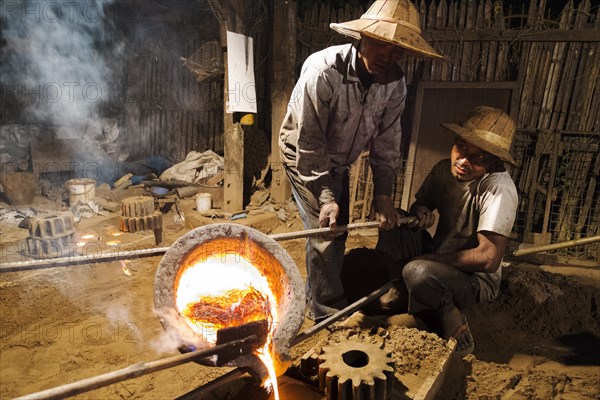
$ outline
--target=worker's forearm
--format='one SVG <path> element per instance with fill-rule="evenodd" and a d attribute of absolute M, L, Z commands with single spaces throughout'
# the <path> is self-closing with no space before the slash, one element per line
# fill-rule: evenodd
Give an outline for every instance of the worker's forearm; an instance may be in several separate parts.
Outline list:
<path fill-rule="evenodd" d="M 484 272 L 491 273 L 496 271 L 500 263 L 500 260 L 496 254 L 496 249 L 492 246 L 490 246 L 463 250 L 451 253 L 441 254 L 427 254 L 423 256 L 423 258 L 436 261 L 453 266 L 458 269 L 464 272 Z"/>

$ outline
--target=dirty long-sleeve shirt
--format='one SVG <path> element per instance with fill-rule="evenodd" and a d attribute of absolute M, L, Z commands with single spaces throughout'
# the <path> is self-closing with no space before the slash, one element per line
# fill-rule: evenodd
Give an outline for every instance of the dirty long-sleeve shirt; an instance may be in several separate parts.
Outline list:
<path fill-rule="evenodd" d="M 332 175 L 350 166 L 366 148 L 370 150 L 369 160 L 372 169 L 375 194 L 390 194 L 400 158 L 401 120 L 406 94 L 406 86 L 404 76 L 399 66 L 393 65 L 373 81 L 368 90 L 364 89 L 359 79 L 356 67 L 358 41 L 356 43 L 330 47 L 309 56 L 303 66 L 300 77 L 293 91 L 280 132 L 279 142 L 283 161 L 287 166 L 297 168 L 300 178 L 318 200 L 320 205 L 335 199 L 332 189 Z"/>

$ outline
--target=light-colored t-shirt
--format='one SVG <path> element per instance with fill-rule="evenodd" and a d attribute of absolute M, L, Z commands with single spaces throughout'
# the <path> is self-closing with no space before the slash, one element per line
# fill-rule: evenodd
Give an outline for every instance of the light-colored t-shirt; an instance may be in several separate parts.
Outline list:
<path fill-rule="evenodd" d="M 489 173 L 478 179 L 468 182 L 459 182 L 451 174 L 449 159 L 445 159 L 436 164 L 423 183 L 416 196 L 417 200 L 432 210 L 437 210 L 440 216 L 433 242 L 436 253 L 447 253 L 478 247 L 477 231 L 489 231 L 508 237 L 512 229 L 516 214 L 518 199 L 516 188 L 513 181 L 507 172 Z M 475 275 L 480 279 L 481 287 L 480 297 L 481 301 L 490 301 L 498 295 L 501 277 L 501 265 L 495 273 L 487 273 L 479 272 Z"/>

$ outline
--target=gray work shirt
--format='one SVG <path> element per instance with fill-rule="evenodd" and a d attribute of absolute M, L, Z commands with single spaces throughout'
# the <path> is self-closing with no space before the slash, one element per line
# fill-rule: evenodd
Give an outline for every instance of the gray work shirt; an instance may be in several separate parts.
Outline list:
<path fill-rule="evenodd" d="M 439 254 L 455 252 L 461 250 L 478 247 L 477 232 L 486 231 L 493 232 L 509 238 L 515 219 L 518 203 L 518 197 L 516 187 L 508 172 L 487 173 L 480 178 L 466 182 L 459 182 L 451 175 L 451 164 L 449 159 L 445 159 L 436 164 L 425 180 L 415 196 L 418 201 L 432 210 L 437 209 L 440 215 L 436 231 L 433 240 L 433 246 Z M 480 281 L 481 290 L 480 295 L 481 301 L 490 301 L 498 295 L 500 286 L 502 267 L 493 273 L 476 272 L 475 274 Z"/>
<path fill-rule="evenodd" d="M 403 71 L 395 64 L 377 77 L 366 91 L 359 79 L 356 67 L 358 42 L 351 44 L 330 47 L 309 56 L 303 66 L 300 77 L 293 91 L 280 132 L 279 141 L 283 163 L 288 167 L 297 168 L 300 179 L 319 201 L 319 206 L 334 199 L 333 176 L 351 165 L 365 149 L 370 149 L 369 161 L 372 170 L 375 194 L 391 194 L 400 157 L 401 118 L 406 96 L 406 86 Z"/>

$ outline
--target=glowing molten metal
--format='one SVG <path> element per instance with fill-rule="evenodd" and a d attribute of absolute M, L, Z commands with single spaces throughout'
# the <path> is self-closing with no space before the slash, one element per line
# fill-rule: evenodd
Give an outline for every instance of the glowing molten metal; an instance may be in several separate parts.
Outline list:
<path fill-rule="evenodd" d="M 291 341 L 297 334 L 304 321 L 305 298 L 304 291 L 304 282 L 293 260 L 279 243 L 255 229 L 237 224 L 210 224 L 193 229 L 174 242 L 164 255 L 157 269 L 154 288 L 155 309 L 163 327 L 179 342 L 179 349 L 202 348 L 217 343 L 217 332 L 221 338 L 233 332 L 240 335 L 251 326 L 267 327 L 268 333 L 261 332 L 260 343 L 265 343 L 256 355 L 242 354 L 230 361 L 225 355 L 222 362 L 230 366 L 250 367 L 263 380 L 266 387 L 273 386 L 277 397 L 276 376 L 284 373 L 289 366 Z M 204 365 L 222 366 L 220 358 L 197 360 Z M 256 334 L 250 329 L 248 334 Z"/>
<path fill-rule="evenodd" d="M 176 291 L 176 303 L 178 311 L 196 334 L 200 335 L 210 343 L 216 343 L 216 330 L 223 328 L 237 326 L 250 322 L 266 319 L 270 324 L 277 319 L 276 299 L 266 280 L 250 262 L 235 254 L 220 254 L 209 257 L 204 261 L 198 262 L 182 270 Z"/>
<path fill-rule="evenodd" d="M 269 372 L 270 379 L 264 384 L 268 387 L 272 385 L 276 398 L 278 398 L 276 377 L 270 352 L 273 330 L 273 322 L 278 320 L 276 304 L 277 300 L 269 286 L 267 279 L 249 261 L 238 254 L 228 253 L 219 253 L 207 257 L 181 269 L 175 293 L 177 309 L 195 333 L 211 344 L 216 344 L 216 334 L 219 329 L 237 326 L 256 321 L 265 320 L 269 321 L 269 333 L 266 344 L 257 354 Z"/>

